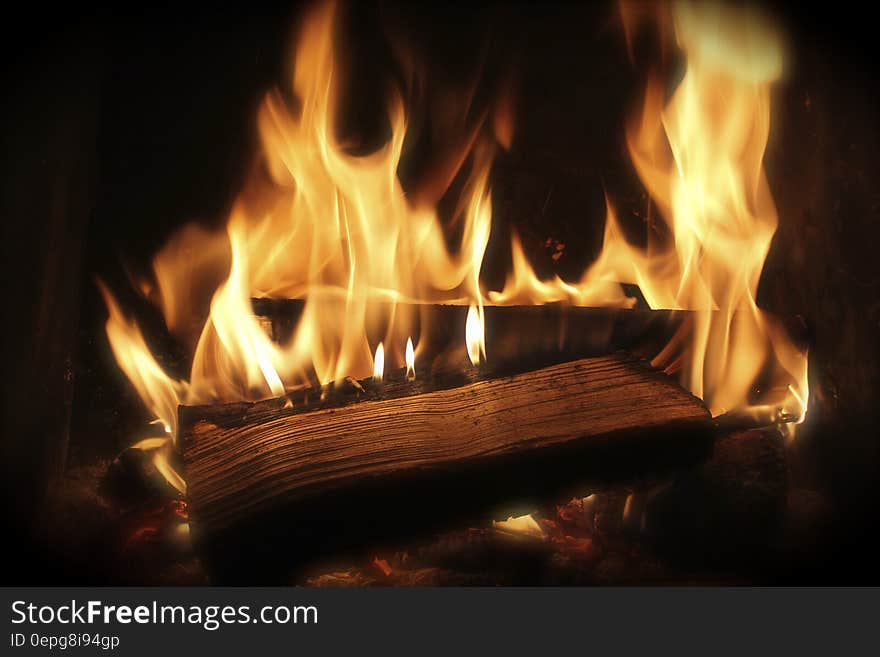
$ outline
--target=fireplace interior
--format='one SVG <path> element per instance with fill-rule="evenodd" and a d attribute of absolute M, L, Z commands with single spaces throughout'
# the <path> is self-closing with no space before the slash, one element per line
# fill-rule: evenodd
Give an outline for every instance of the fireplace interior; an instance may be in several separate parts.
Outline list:
<path fill-rule="evenodd" d="M 878 91 L 867 10 L 805 12 L 776 2 L 747 8 L 772 24 L 782 72 L 763 72 L 745 83 L 700 79 L 700 29 L 664 4 L 568 3 L 260 3 L 223 9 L 205 4 L 27 13 L 4 49 L 7 80 L 3 190 L 6 308 L 3 474 L 7 584 L 537 585 L 877 583 L 878 419 L 880 320 Z M 688 277 L 645 281 L 663 268 L 639 254 L 665 252 L 680 259 L 685 241 L 669 221 L 689 199 L 656 193 L 669 179 L 647 136 L 665 133 L 687 190 L 721 175 L 695 155 L 726 142 L 711 130 L 740 100 L 748 129 L 731 161 L 743 163 L 748 215 L 767 242 L 699 243 L 696 268 L 724 262 L 701 282 L 735 290 L 739 273 L 754 286 L 755 298 L 706 307 Z M 731 345 L 754 329 L 762 339 L 726 352 L 728 366 L 694 379 L 696 344 L 723 325 Z M 340 213 L 322 211 L 287 235 L 256 230 L 327 201 Z M 348 233 L 340 250 L 318 232 L 342 217 L 353 227 L 364 213 L 364 245 Z M 228 339 L 244 347 L 224 361 L 225 323 L 245 318 L 248 329 Z M 400 135 L 401 154 L 384 173 L 372 170 Z M 385 234 L 431 246 L 397 255 Z M 321 259 L 348 263 L 338 272 L 296 269 Z M 162 372 L 139 386 L 125 364 Z M 141 334 L 151 362 L 123 349 Z M 752 373 L 735 400 L 729 384 L 742 369 Z M 338 164 L 330 173 L 299 169 L 314 159 Z M 325 120 L 336 143 L 308 141 Z M 370 278 L 356 281 L 354 261 L 374 267 Z M 584 270 L 596 263 L 610 263 L 593 281 Z M 711 361 L 718 338 L 705 339 L 703 357 Z M 609 225 L 619 229 L 617 250 L 609 249 Z M 397 277 L 389 294 L 382 277 L 386 267 Z M 405 129 L 394 122 L 394 107 L 405 109 Z M 734 39 L 734 58 L 751 47 Z M 709 132 L 690 135 L 703 118 Z M 678 303 L 663 303 L 671 287 Z"/>

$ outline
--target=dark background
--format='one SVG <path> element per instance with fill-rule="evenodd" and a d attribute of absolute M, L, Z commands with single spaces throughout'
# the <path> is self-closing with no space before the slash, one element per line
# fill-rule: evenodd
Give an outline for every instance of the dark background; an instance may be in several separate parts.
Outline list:
<path fill-rule="evenodd" d="M 72 577 L 58 564 L 47 564 L 30 531 L 39 523 L 46 492 L 65 467 L 112 455 L 142 434 L 146 413 L 114 363 L 102 329 L 106 316 L 93 282 L 102 276 L 149 325 L 156 320 L 129 289 L 126 271 L 143 271 L 170 232 L 188 220 L 219 227 L 256 158 L 256 107 L 272 85 L 286 86 L 299 5 L 256 1 L 220 8 L 205 3 L 127 8 L 33 6 L 6 22 L 2 42 L 4 67 L 2 213 L 4 232 L 4 389 L 3 482 L 11 579 L 25 583 Z M 776 3 L 768 6 L 787 30 L 787 75 L 777 86 L 766 166 L 781 222 L 763 277 L 759 299 L 767 310 L 803 317 L 811 342 L 812 412 L 790 457 L 799 483 L 825 491 L 834 506 L 834 553 L 821 570 L 804 574 L 808 582 L 877 582 L 874 541 L 880 460 L 877 425 L 880 317 L 878 138 L 875 25 L 867 10 L 830 4 L 816 10 Z M 485 274 L 497 290 L 507 266 L 508 228 L 516 226 L 538 271 L 576 277 L 598 250 L 604 216 L 604 189 L 635 228 L 646 203 L 623 144 L 623 123 L 639 99 L 641 81 L 628 62 L 616 6 L 608 3 L 515 4 L 355 3 L 346 9 L 342 25 L 352 102 L 341 129 L 361 136 L 367 145 L 382 136 L 381 107 L 389 81 L 403 79 L 386 35 L 406 35 L 433 84 L 416 122 L 415 154 L 401 168 L 403 180 L 417 179 L 422 165 L 439 146 L 431 141 L 431 94 L 455 93 L 482 71 L 473 112 L 486 105 L 512 70 L 516 76 L 514 144 L 493 167 L 494 228 Z M 566 244 L 563 257 L 553 262 L 547 238 Z"/>

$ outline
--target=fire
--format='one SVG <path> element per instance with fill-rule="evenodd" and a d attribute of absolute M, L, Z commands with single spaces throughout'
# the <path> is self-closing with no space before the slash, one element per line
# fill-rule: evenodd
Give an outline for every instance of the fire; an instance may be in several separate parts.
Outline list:
<path fill-rule="evenodd" d="M 99 287 L 109 312 L 106 328 L 107 335 L 119 365 L 146 405 L 154 414 L 166 433 L 176 435 L 177 423 L 177 407 L 180 399 L 186 395 L 187 384 L 171 379 L 152 356 L 140 330 L 134 322 L 126 319 L 114 298 L 102 283 Z"/>
<path fill-rule="evenodd" d="M 669 238 L 664 244 L 650 243 L 645 253 L 632 251 L 630 282 L 637 283 L 651 306 L 695 310 L 687 351 L 680 355 L 684 385 L 706 401 L 714 415 L 755 406 L 749 393 L 769 368 L 769 390 L 782 396 L 763 395 L 760 401 L 804 418 L 807 397 L 806 356 L 796 349 L 776 321 L 756 306 L 757 285 L 777 226 L 777 213 L 762 165 L 770 129 L 770 96 L 772 83 L 782 74 L 782 49 L 778 38 L 764 19 L 746 9 L 737 9 L 708 3 L 674 4 L 673 21 L 676 39 L 688 62 L 683 78 L 665 106 L 662 97 L 663 80 L 653 79 L 647 88 L 641 116 L 627 130 L 627 142 L 634 165 L 667 227 Z M 669 349 L 654 361 L 667 366 L 673 355 Z"/>
<path fill-rule="evenodd" d="M 380 342 L 377 347 L 374 358 L 373 371 L 373 379 L 380 382 L 384 376 L 384 347 L 382 342 Z"/>
<path fill-rule="evenodd" d="M 492 303 L 537 303 L 563 301 L 577 305 L 631 306 L 635 300 L 626 297 L 620 283 L 636 285 L 651 308 L 694 311 L 678 336 L 654 360 L 654 364 L 680 373 L 684 385 L 707 403 L 714 416 L 734 410 L 803 421 L 808 401 L 807 358 L 790 340 L 781 324 L 757 306 L 756 297 L 759 280 L 777 224 L 777 214 L 762 165 L 770 128 L 770 90 L 783 69 L 781 43 L 767 22 L 748 10 L 709 3 L 674 3 L 671 8 L 675 37 L 686 59 L 686 72 L 667 103 L 663 96 L 666 81 L 656 76 L 649 81 L 641 113 L 628 127 L 626 137 L 632 161 L 664 223 L 665 233 L 650 232 L 646 249 L 628 244 L 610 201 L 607 205 L 603 250 L 576 284 L 561 280 L 541 281 L 533 272 L 516 237 L 512 242 L 513 268 L 502 292 L 487 295 Z M 642 6 L 623 4 L 624 22 L 642 19 Z M 752 390 L 763 383 L 759 401 L 752 401 Z"/>
<path fill-rule="evenodd" d="M 149 438 L 136 442 L 131 448 L 151 453 L 152 457 L 152 461 L 157 470 L 175 489 L 184 494 L 186 493 L 186 483 L 179 473 L 175 471 L 170 463 L 170 459 L 174 448 L 172 437 L 162 437 L 160 438 Z"/>
<path fill-rule="evenodd" d="M 415 358 L 413 344 L 411 338 L 407 339 L 405 354 L 406 370 L 406 379 L 410 381 L 414 380 L 416 376 L 415 371 Z"/>
<path fill-rule="evenodd" d="M 735 409 L 803 421 L 808 399 L 806 355 L 793 346 L 782 326 L 756 305 L 757 286 L 778 219 L 762 165 L 770 128 L 770 91 L 782 68 L 782 51 L 774 31 L 747 11 L 697 3 L 672 6 L 674 33 L 687 62 L 683 77 L 667 101 L 665 81 L 655 77 L 648 84 L 641 113 L 627 128 L 626 141 L 632 161 L 661 218 L 664 231 L 650 233 L 647 248 L 630 245 L 608 199 L 602 252 L 577 281 L 539 280 L 515 235 L 511 244 L 512 268 L 502 291 L 483 291 L 479 277 L 493 222 L 488 180 L 493 151 L 511 144 L 510 110 L 496 112 L 494 131 L 473 127 L 454 163 L 424 187 L 432 192 L 406 194 L 397 175 L 407 127 L 403 97 L 393 92 L 388 104 L 389 140 L 372 154 L 352 155 L 334 134 L 339 97 L 332 36 L 336 7 L 327 2 L 305 17 L 296 52 L 292 104 L 278 91 L 267 94 L 257 118 L 266 173 L 251 180 L 234 206 L 224 233 L 213 234 L 192 226 L 182 229 L 154 259 L 155 295 L 170 331 L 194 347 L 189 382 L 171 379 L 154 360 L 138 327 L 124 316 L 112 295 L 101 286 L 110 314 L 106 330 L 119 365 L 169 434 L 175 434 L 177 405 L 281 396 L 291 387 L 370 376 L 381 381 L 386 367 L 405 366 L 407 379 L 415 378 L 415 353 L 411 337 L 429 326 L 428 303 L 469 305 L 465 328 L 466 349 L 474 366 L 486 360 L 485 304 L 565 304 L 628 307 L 635 303 L 621 284 L 636 285 L 651 308 L 692 310 L 691 320 L 653 363 L 672 372 L 717 415 Z M 276 345 L 251 313 L 251 297 L 301 298 L 305 305 L 291 340 Z M 465 178 L 455 217 L 442 221 L 433 205 L 458 173 Z M 201 299 L 210 300 L 207 318 L 196 313 Z M 382 337 L 374 353 L 369 346 Z"/>
<path fill-rule="evenodd" d="M 494 143 L 477 129 L 456 158 L 468 173 L 455 222 L 460 229 L 458 240 L 451 240 L 432 205 L 408 197 L 397 176 L 407 127 L 402 97 L 392 94 L 387 112 L 391 136 L 385 145 L 369 155 L 351 155 L 334 135 L 338 105 L 332 35 L 337 7 L 325 2 L 305 18 L 296 53 L 293 87 L 297 102 L 291 104 L 277 91 L 267 95 L 257 118 L 267 176 L 255 178 L 236 201 L 224 234 L 215 235 L 190 225 L 173 238 L 153 261 L 158 301 L 170 330 L 186 340 L 186 327 L 199 322 L 203 327 L 196 340 L 189 383 L 172 382 L 153 358 L 136 325 L 125 320 L 110 292 L 103 290 L 111 315 L 107 329 L 116 358 L 149 407 L 173 433 L 177 405 L 282 396 L 287 388 L 310 383 L 325 384 L 348 377 L 383 376 L 386 358 L 401 365 L 399 352 L 371 354 L 368 335 L 382 334 L 384 344 L 401 344 L 428 319 L 416 304 L 427 302 L 471 302 L 482 308 L 479 273 L 491 226 L 491 204 L 487 184 Z M 303 314 L 288 344 L 276 345 L 253 316 L 250 299 L 263 296 L 305 299 Z M 215 285 L 207 319 L 189 315 L 194 301 Z M 410 340 L 405 356 L 407 369 L 414 371 Z M 441 182 L 447 187 L 455 176 L 444 170 Z"/>
<path fill-rule="evenodd" d="M 268 394 L 279 396 L 284 395 L 284 387 L 277 370 L 283 367 L 285 354 L 268 337 L 253 315 L 249 293 L 250 289 L 248 278 L 250 252 L 247 245 L 247 232 L 244 215 L 234 212 L 227 229 L 232 254 L 229 276 L 216 292 L 211 303 L 209 319 L 204 328 L 196 348 L 191 383 L 193 395 L 203 399 L 224 398 L 232 389 L 241 398 Z"/>
<path fill-rule="evenodd" d="M 486 358 L 485 335 L 484 318 L 482 309 L 473 304 L 469 308 L 466 320 L 466 344 L 470 360 L 473 365 L 477 365 Z"/>

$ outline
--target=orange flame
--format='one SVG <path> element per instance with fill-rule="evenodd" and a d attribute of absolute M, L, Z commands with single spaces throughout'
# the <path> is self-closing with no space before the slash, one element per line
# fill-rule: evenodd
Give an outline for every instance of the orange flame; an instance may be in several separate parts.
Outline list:
<path fill-rule="evenodd" d="M 167 434 L 176 435 L 177 425 L 177 408 L 180 400 L 186 396 L 187 385 L 168 376 L 152 355 L 137 325 L 124 316 L 114 298 L 103 284 L 98 285 L 110 313 L 106 325 L 106 331 L 118 364 L 134 387 L 145 404 L 155 415 Z"/>
<path fill-rule="evenodd" d="M 512 242 L 513 268 L 502 291 L 487 294 L 493 304 L 563 301 L 578 305 L 631 306 L 634 300 L 626 297 L 619 283 L 636 284 L 651 308 L 695 310 L 692 321 L 654 361 L 655 365 L 681 370 L 683 384 L 706 402 L 715 416 L 734 409 L 804 421 L 808 398 L 807 357 L 793 344 L 778 321 L 757 308 L 757 286 L 777 224 L 776 211 L 762 165 L 770 127 L 770 88 L 782 71 L 782 46 L 768 23 L 752 12 L 709 3 L 674 3 L 671 20 L 677 41 L 688 61 L 685 74 L 668 103 L 664 103 L 664 81 L 655 76 L 648 82 L 642 113 L 627 129 L 627 143 L 634 165 L 666 225 L 668 240 L 651 233 L 645 250 L 629 244 L 608 201 L 603 250 L 578 283 L 570 284 L 559 278 L 542 282 L 534 273 L 515 235 Z M 762 375 L 770 381 L 758 404 L 751 401 L 751 392 Z M 634 20 L 633 6 L 624 5 L 624 19 Z M 657 12 L 662 31 L 670 22 Z M 636 16 L 640 21 L 645 13 L 640 6 Z"/>
<path fill-rule="evenodd" d="M 401 97 L 394 95 L 387 110 L 392 136 L 382 148 L 366 156 L 350 155 L 334 136 L 337 104 L 332 34 L 336 5 L 327 2 L 306 17 L 296 55 L 293 88 L 299 102 L 292 108 L 278 92 L 269 93 L 258 114 L 259 131 L 270 181 L 257 181 L 236 203 L 222 237 L 189 226 L 154 259 L 154 270 L 166 323 L 175 332 L 193 320 L 186 316 L 192 287 L 209 280 L 225 264 L 229 273 L 213 294 L 209 314 L 196 343 L 189 385 L 172 384 L 150 356 L 136 326 L 122 321 L 113 297 L 104 290 L 111 317 L 111 342 L 118 361 L 150 408 L 173 430 L 177 405 L 279 396 L 288 387 L 315 380 L 322 384 L 346 378 L 368 376 L 380 359 L 372 355 L 366 333 L 383 332 L 385 344 L 400 344 L 418 328 L 419 310 L 399 302 L 473 302 L 482 308 L 479 274 L 491 227 L 491 204 L 487 187 L 492 148 L 472 137 L 457 160 L 464 162 L 472 151 L 472 167 L 460 205 L 463 228 L 452 250 L 434 208 L 408 199 L 397 176 L 407 126 Z M 305 299 L 303 314 L 288 345 L 275 344 L 253 316 L 250 303 L 253 296 L 280 296 Z M 190 255 L 195 248 L 201 253 L 195 261 Z"/>
<path fill-rule="evenodd" d="M 805 414 L 807 394 L 806 357 L 795 348 L 777 322 L 758 308 L 756 298 L 758 283 L 777 224 L 777 214 L 762 165 L 770 129 L 770 90 L 782 70 L 781 44 L 768 23 L 751 11 L 707 3 L 674 4 L 673 21 L 677 41 L 687 58 L 685 74 L 668 103 L 663 107 L 661 80 L 649 82 L 641 117 L 627 130 L 627 142 L 636 169 L 657 206 L 672 238 L 666 245 L 651 244 L 645 254 L 632 253 L 633 282 L 637 283 L 651 306 L 696 310 L 689 350 L 683 356 L 684 385 L 704 399 L 714 414 L 753 406 L 749 395 L 765 366 L 772 368 L 771 383 L 784 391 L 782 398 L 771 399 L 765 394 L 761 402 Z M 661 365 L 669 354 L 661 354 L 656 361 Z"/>

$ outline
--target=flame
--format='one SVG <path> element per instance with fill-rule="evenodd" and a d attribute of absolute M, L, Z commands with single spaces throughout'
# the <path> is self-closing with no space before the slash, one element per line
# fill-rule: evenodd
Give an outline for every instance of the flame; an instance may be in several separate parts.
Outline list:
<path fill-rule="evenodd" d="M 373 378 L 377 381 L 382 381 L 384 374 L 384 347 L 381 341 L 377 347 L 374 358 L 373 371 Z"/>
<path fill-rule="evenodd" d="M 305 18 L 296 53 L 293 86 L 296 102 L 290 104 L 279 90 L 269 93 L 257 114 L 266 173 L 253 179 L 235 203 L 224 234 L 212 234 L 190 225 L 174 236 L 153 261 L 158 300 L 170 331 L 181 336 L 192 323 L 199 323 L 189 384 L 173 383 L 153 360 L 136 325 L 123 320 L 114 298 L 102 289 L 112 318 L 107 330 L 118 362 L 150 408 L 174 431 L 177 405 L 281 396 L 291 386 L 369 376 L 379 359 L 371 354 L 367 333 L 382 333 L 386 344 L 400 344 L 426 320 L 412 302 L 472 302 L 482 309 L 479 274 L 491 227 L 491 201 L 488 191 L 488 177 L 494 146 L 476 125 L 453 160 L 465 169 L 466 179 L 453 223 L 454 240 L 432 206 L 406 194 L 396 174 L 407 130 L 402 96 L 392 93 L 387 113 L 391 136 L 385 145 L 369 155 L 353 155 L 336 139 L 337 79 L 332 37 L 336 8 L 333 2 L 320 5 Z M 276 345 L 252 314 L 251 297 L 270 296 L 305 299 L 303 313 L 290 342 Z M 212 281 L 215 285 L 207 317 L 200 320 L 190 312 Z M 440 177 L 444 190 L 458 171 L 446 168 Z M 436 180 L 424 184 L 438 189 Z"/>
<path fill-rule="evenodd" d="M 631 22 L 655 14 L 662 33 L 672 24 L 677 42 L 687 59 L 684 76 L 667 103 L 664 99 L 665 80 L 655 75 L 649 79 L 641 115 L 627 127 L 626 138 L 632 161 L 661 217 L 663 231 L 650 231 L 646 249 L 628 243 L 611 203 L 606 198 L 606 222 L 602 252 L 577 283 L 568 283 L 559 278 L 544 282 L 536 276 L 515 235 L 512 241 L 512 268 L 502 291 L 487 295 L 493 304 L 565 301 L 576 305 L 631 306 L 635 301 L 625 295 L 621 283 L 636 285 L 651 308 L 695 311 L 680 332 L 654 360 L 655 365 L 680 373 L 684 385 L 707 403 L 714 416 L 733 410 L 804 421 L 808 401 L 807 355 L 796 348 L 779 322 L 756 306 L 757 285 L 777 226 L 777 214 L 762 165 L 770 128 L 770 90 L 782 70 L 782 48 L 769 22 L 751 10 L 713 3 L 673 3 L 670 20 L 665 17 L 666 5 L 656 12 L 625 3 L 622 12 L 630 36 Z M 761 386 L 760 401 L 752 401 L 753 391 Z"/>
<path fill-rule="evenodd" d="M 482 309 L 473 304 L 469 308 L 466 320 L 466 344 L 469 357 L 472 364 L 477 365 L 486 358 L 484 316 Z"/>
<path fill-rule="evenodd" d="M 173 439 L 170 437 L 162 437 L 160 438 L 149 438 L 139 441 L 131 446 L 131 449 L 136 449 L 152 453 L 151 457 L 153 463 L 157 470 L 176 490 L 182 494 L 186 494 L 186 483 L 181 475 L 174 470 L 170 463 L 170 459 L 173 453 Z"/>
<path fill-rule="evenodd" d="M 387 109 L 390 138 L 376 152 L 355 156 L 334 134 L 340 98 L 332 35 L 337 8 L 330 1 L 315 8 L 304 21 L 296 52 L 292 102 L 278 90 L 267 95 L 257 115 L 263 165 L 237 199 L 223 232 L 211 233 L 190 224 L 154 258 L 155 300 L 171 332 L 192 347 L 194 356 L 188 383 L 168 376 L 152 355 L 137 325 L 125 317 L 108 289 L 100 287 L 109 311 L 107 333 L 117 361 L 144 401 L 170 434 L 176 434 L 177 405 L 281 396 L 289 387 L 384 375 L 385 365 L 400 367 L 400 344 L 408 380 L 415 377 L 413 334 L 423 343 L 430 324 L 426 303 L 455 303 L 469 306 L 465 328 L 467 350 L 473 365 L 486 360 L 484 305 L 561 303 L 629 308 L 635 304 L 621 284 L 636 285 L 651 308 L 692 310 L 692 319 L 653 362 L 681 379 L 716 415 L 734 409 L 804 421 L 808 402 L 807 356 L 793 345 L 782 325 L 756 306 L 757 285 L 777 224 L 777 214 L 762 165 L 770 128 L 770 91 L 782 68 L 782 51 L 773 29 L 750 11 L 707 4 L 674 4 L 669 22 L 687 62 L 683 77 L 667 100 L 665 79 L 650 76 L 640 115 L 627 126 L 626 141 L 633 162 L 659 216 L 644 248 L 630 245 L 610 200 L 606 199 L 604 242 L 599 256 L 576 281 L 538 278 L 516 234 L 511 241 L 512 266 L 502 291 L 483 291 L 479 277 L 493 222 L 488 176 L 497 145 L 509 148 L 513 133 L 509 97 L 488 120 L 488 112 L 468 123 L 434 176 L 406 194 L 397 175 L 407 130 L 404 98 L 392 92 Z M 303 311 L 290 341 L 277 345 L 252 315 L 251 297 L 302 298 Z M 463 184 L 454 215 L 441 220 L 434 206 L 458 175 Z M 369 344 L 382 338 L 374 354 Z"/>
<path fill-rule="evenodd" d="M 415 379 L 415 358 L 413 344 L 411 338 L 407 339 L 405 354 L 406 372 L 406 379 L 411 381 Z"/>
<path fill-rule="evenodd" d="M 673 4 L 674 32 L 687 60 L 685 75 L 664 107 L 661 79 L 650 80 L 641 116 L 627 131 L 627 142 L 634 165 L 658 209 L 671 238 L 664 245 L 650 244 L 645 254 L 632 254 L 633 277 L 651 306 L 695 310 L 688 350 L 681 356 L 684 385 L 705 400 L 713 414 L 754 406 L 750 394 L 766 368 L 770 368 L 770 387 L 786 391 L 776 400 L 765 394 L 761 402 L 785 408 L 797 403 L 799 418 L 806 412 L 806 357 L 796 349 L 778 322 L 758 308 L 756 299 L 758 283 L 779 220 L 762 165 L 770 129 L 770 88 L 782 71 L 781 43 L 767 22 L 751 11 L 707 3 Z M 672 354 L 663 353 L 655 361 L 666 366 Z"/>
<path fill-rule="evenodd" d="M 284 365 L 285 354 L 272 341 L 253 315 L 249 293 L 247 233 L 244 216 L 235 210 L 228 226 L 228 235 L 232 255 L 229 276 L 216 292 L 211 303 L 209 319 L 204 328 L 196 348 L 190 384 L 193 397 L 200 399 L 224 398 L 229 390 L 235 390 L 240 399 L 270 395 L 279 396 L 284 395 L 284 386 L 277 371 Z"/>
<path fill-rule="evenodd" d="M 166 433 L 176 435 L 177 425 L 177 407 L 180 399 L 186 395 L 187 388 L 186 384 L 169 377 L 155 359 L 147 345 L 139 328 L 135 323 L 124 316 L 115 299 L 105 286 L 99 282 L 99 288 L 109 312 L 106 328 L 107 335 L 118 364 L 130 381 L 148 409 L 154 414 Z"/>

